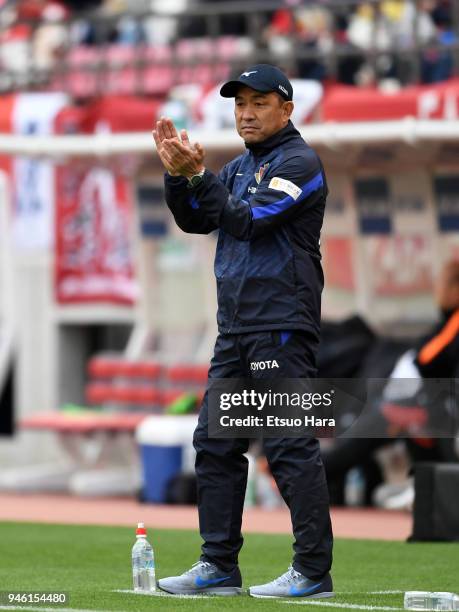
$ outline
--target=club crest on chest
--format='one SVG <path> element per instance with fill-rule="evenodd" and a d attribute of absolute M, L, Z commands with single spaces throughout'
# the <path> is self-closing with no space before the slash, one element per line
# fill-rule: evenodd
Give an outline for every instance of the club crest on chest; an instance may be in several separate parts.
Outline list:
<path fill-rule="evenodd" d="M 260 184 L 261 181 L 269 166 L 269 163 L 266 163 L 260 167 L 258 171 L 254 174 L 257 184 Z"/>

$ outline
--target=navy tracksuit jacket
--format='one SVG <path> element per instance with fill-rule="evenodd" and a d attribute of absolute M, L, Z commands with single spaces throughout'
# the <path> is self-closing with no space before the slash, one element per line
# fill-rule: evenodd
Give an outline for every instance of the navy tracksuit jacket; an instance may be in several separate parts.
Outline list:
<path fill-rule="evenodd" d="M 316 376 L 315 362 L 320 330 L 320 304 L 323 281 L 319 245 L 327 188 L 323 167 L 318 157 L 290 122 L 287 126 L 260 144 L 247 146 L 247 151 L 227 164 L 217 176 L 206 170 L 200 185 L 190 189 L 186 178 L 165 176 L 166 201 L 179 227 L 185 232 L 206 234 L 219 229 L 215 261 L 218 297 L 218 336 L 208 378 L 280 377 L 301 378 Z M 202 557 L 229 571 L 235 566 L 242 543 L 241 524 L 247 476 L 247 460 L 243 455 L 248 449 L 248 439 L 208 439 L 208 396 L 206 392 L 194 438 L 201 536 L 204 540 Z M 296 439 L 264 439 L 264 450 L 280 491 L 290 509 L 295 539 L 293 567 L 312 579 L 320 579 L 331 567 L 332 538 L 326 481 L 317 440 L 310 438 Z M 253 363 L 276 361 L 277 369 L 254 369 Z"/>

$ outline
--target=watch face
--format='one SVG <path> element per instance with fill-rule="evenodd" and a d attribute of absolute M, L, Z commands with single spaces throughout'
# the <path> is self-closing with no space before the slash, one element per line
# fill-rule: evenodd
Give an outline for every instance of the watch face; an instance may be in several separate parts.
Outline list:
<path fill-rule="evenodd" d="M 192 187 L 199 185 L 202 180 L 202 176 L 198 175 L 194 175 L 192 178 L 191 176 L 190 183 Z"/>

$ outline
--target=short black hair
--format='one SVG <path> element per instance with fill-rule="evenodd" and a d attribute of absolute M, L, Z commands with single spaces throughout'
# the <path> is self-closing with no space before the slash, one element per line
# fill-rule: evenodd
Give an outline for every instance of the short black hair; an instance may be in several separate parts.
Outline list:
<path fill-rule="evenodd" d="M 275 93 L 277 97 L 279 102 L 279 106 L 281 106 L 287 101 L 281 95 L 276 92 L 273 93 Z"/>

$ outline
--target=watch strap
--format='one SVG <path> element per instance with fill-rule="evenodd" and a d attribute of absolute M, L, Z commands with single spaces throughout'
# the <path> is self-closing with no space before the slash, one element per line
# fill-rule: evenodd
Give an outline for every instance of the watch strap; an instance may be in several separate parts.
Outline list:
<path fill-rule="evenodd" d="M 197 186 L 202 180 L 205 172 L 205 168 L 198 173 L 188 178 L 188 186 L 191 187 Z"/>

